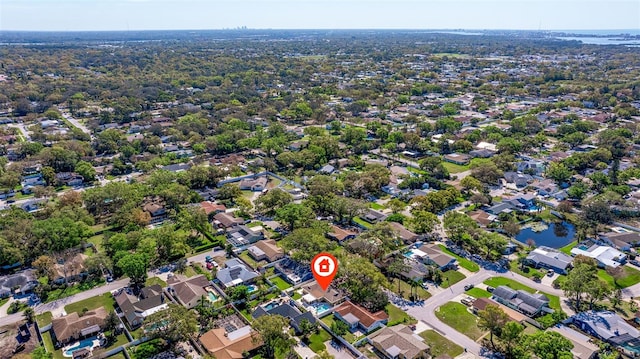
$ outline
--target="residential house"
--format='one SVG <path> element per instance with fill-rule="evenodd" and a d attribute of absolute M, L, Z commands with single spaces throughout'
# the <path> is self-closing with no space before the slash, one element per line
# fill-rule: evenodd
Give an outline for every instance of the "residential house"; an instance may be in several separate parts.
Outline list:
<path fill-rule="evenodd" d="M 506 202 L 500 202 L 484 210 L 488 213 L 496 216 L 502 213 L 510 213 L 512 212 L 517 208 L 510 203 Z"/>
<path fill-rule="evenodd" d="M 406 359 L 423 358 L 429 356 L 429 346 L 423 342 L 421 338 L 413 333 L 413 330 L 404 324 L 399 324 L 391 327 L 386 327 L 370 335 L 368 339 L 375 349 L 385 357 L 389 359 Z"/>
<path fill-rule="evenodd" d="M 167 309 L 169 301 L 165 297 L 161 286 L 156 284 L 148 287 L 143 288 L 137 296 L 128 288 L 123 288 L 113 293 L 113 295 L 118 307 L 122 313 L 130 328 L 134 329 L 142 325 L 144 319 L 150 315 L 162 310 Z"/>
<path fill-rule="evenodd" d="M 410 257 L 418 259 L 422 263 L 429 265 L 433 265 L 444 271 L 451 269 L 455 269 L 457 266 L 457 262 L 456 258 L 443 252 L 437 244 L 433 243 L 426 243 L 412 250 Z"/>
<path fill-rule="evenodd" d="M 568 269 L 571 265 L 573 258 L 555 249 L 545 246 L 540 246 L 531 251 L 526 258 L 527 264 L 535 267 L 536 268 L 541 268 L 552 269 L 557 273 L 562 274 L 566 274 Z"/>
<path fill-rule="evenodd" d="M 175 173 L 177 173 L 189 170 L 191 167 L 191 165 L 187 163 L 177 163 L 179 164 L 174 164 L 165 166 L 161 168 L 163 170 Z"/>
<path fill-rule="evenodd" d="M 150 215 L 150 224 L 159 224 L 163 222 L 168 218 L 168 214 L 165 208 L 162 204 L 155 202 L 150 202 L 152 203 L 147 203 L 143 206 L 143 210 Z"/>
<path fill-rule="evenodd" d="M 444 161 L 459 165 L 466 165 L 468 164 L 470 160 L 470 156 L 465 154 L 454 153 L 452 154 L 448 154 L 443 156 Z"/>
<path fill-rule="evenodd" d="M 216 328 L 209 331 L 200 336 L 199 340 L 202 345 L 210 355 L 217 359 L 241 359 L 245 358 L 244 353 L 250 353 L 261 346 L 262 344 L 257 333 L 251 329 L 249 325 L 239 328 L 233 326 L 222 328 Z"/>
<path fill-rule="evenodd" d="M 264 238 L 264 236 L 261 230 L 257 230 L 257 228 L 251 228 L 246 226 L 242 224 L 243 225 L 238 225 L 227 230 L 227 238 L 228 242 L 237 247 L 246 245 L 254 243 Z"/>
<path fill-rule="evenodd" d="M 226 288 L 242 284 L 249 284 L 253 282 L 258 275 L 257 273 L 247 268 L 247 267 L 241 260 L 234 258 L 229 260 L 225 263 L 225 267 L 217 271 L 216 276 L 217 278 Z"/>
<path fill-rule="evenodd" d="M 334 316 L 338 319 L 346 323 L 351 331 L 361 331 L 365 333 L 368 333 L 378 328 L 385 326 L 388 320 L 388 315 L 383 311 L 372 313 L 367 310 L 366 309 L 355 304 L 350 301 L 346 301 L 339 306 L 334 311 Z"/>
<path fill-rule="evenodd" d="M 296 285 L 304 282 L 313 278 L 313 273 L 312 273 L 309 265 L 297 262 L 287 257 L 282 260 L 276 263 L 274 267 L 276 272 L 282 274 L 282 277 L 290 283 Z"/>
<path fill-rule="evenodd" d="M 489 158 L 495 155 L 496 152 L 492 151 L 488 149 L 476 149 L 478 150 L 473 150 L 469 152 L 469 155 L 473 158 Z"/>
<path fill-rule="evenodd" d="M 543 161 L 535 160 L 528 160 L 526 161 L 518 162 L 516 165 L 517 171 L 520 172 L 530 174 L 534 176 L 540 176 L 544 173 L 545 169 L 545 164 Z"/>
<path fill-rule="evenodd" d="M 57 348 L 73 341 L 92 336 L 101 331 L 104 327 L 106 318 L 108 314 L 104 307 L 100 307 L 94 310 L 85 312 L 81 318 L 78 313 L 74 312 L 65 316 L 53 319 L 51 323 L 52 338 Z"/>
<path fill-rule="evenodd" d="M 214 225 L 219 228 L 223 228 L 227 229 L 244 223 L 244 220 L 242 218 L 238 218 L 229 213 L 220 212 L 214 215 L 213 220 L 214 218 Z"/>
<path fill-rule="evenodd" d="M 310 304 L 320 301 L 325 302 L 329 304 L 333 307 L 341 303 L 346 299 L 343 293 L 330 286 L 325 292 L 315 280 L 313 282 L 305 284 L 301 286 L 305 294 L 303 295 L 302 300 L 307 303 Z"/>
<path fill-rule="evenodd" d="M 636 232 L 607 232 L 609 233 L 600 234 L 599 237 L 600 239 L 616 248 L 621 251 L 629 250 L 640 245 L 640 233 Z"/>
<path fill-rule="evenodd" d="M 382 221 L 386 220 L 388 216 L 385 214 L 379 211 L 372 209 L 368 209 L 367 213 L 362 217 L 363 220 L 369 223 L 373 224 Z"/>
<path fill-rule="evenodd" d="M 517 188 L 522 188 L 526 187 L 529 183 L 533 181 L 533 177 L 530 175 L 521 173 L 513 172 L 505 172 L 504 177 L 507 182 L 507 183 L 511 183 L 515 184 Z"/>
<path fill-rule="evenodd" d="M 497 220 L 498 217 L 496 215 L 490 214 L 484 211 L 480 210 L 475 210 L 473 211 L 468 213 L 469 217 L 475 220 L 481 227 L 485 227 L 485 228 Z"/>
<path fill-rule="evenodd" d="M 14 294 L 21 295 L 29 293 L 39 284 L 34 270 L 28 269 L 9 275 L 0 276 L 0 298 L 6 298 Z"/>
<path fill-rule="evenodd" d="M 316 320 L 312 313 L 307 311 L 303 313 L 295 307 L 287 303 L 283 303 L 274 305 L 276 303 L 270 303 L 265 306 L 260 306 L 252 313 L 252 317 L 255 319 L 265 315 L 279 315 L 289 319 L 291 327 L 295 330 L 296 334 L 301 334 L 301 323 L 306 320 L 313 324 Z"/>
<path fill-rule="evenodd" d="M 547 313 L 554 311 L 549 308 L 549 299 L 543 294 L 534 294 L 521 290 L 516 291 L 506 286 L 499 286 L 492 292 L 492 299 L 504 305 L 527 315 L 533 317 L 543 312 Z"/>
<path fill-rule="evenodd" d="M 219 213 L 227 211 L 226 210 L 226 206 L 223 204 L 219 204 L 209 201 L 204 201 L 200 203 L 201 208 L 204 210 L 207 215 L 208 216 L 212 216 Z"/>
<path fill-rule="evenodd" d="M 284 257 L 284 250 L 276 245 L 275 240 L 271 239 L 266 240 L 261 240 L 257 242 L 252 246 L 248 248 L 248 252 L 251 257 L 258 261 L 265 260 L 269 262 L 273 262 L 280 259 Z"/>
<path fill-rule="evenodd" d="M 559 191 L 559 187 L 557 185 L 554 180 L 548 179 L 538 181 L 534 181 L 530 186 L 536 191 L 538 195 L 543 196 L 550 196 L 555 193 Z"/>
<path fill-rule="evenodd" d="M 239 189 L 244 190 L 248 190 L 256 192 L 262 191 L 266 188 L 268 180 L 266 176 L 260 176 L 253 178 L 246 178 L 240 181 Z"/>
<path fill-rule="evenodd" d="M 77 253 L 67 259 L 59 259 L 54 266 L 53 271 L 55 273 L 53 282 L 57 284 L 69 283 L 82 280 L 88 276 L 88 273 L 84 264 L 87 257 L 84 253 Z"/>
<path fill-rule="evenodd" d="M 322 174 L 327 174 L 327 175 L 331 174 L 335 171 L 335 167 L 333 165 L 327 164 L 321 168 L 317 171 Z"/>
<path fill-rule="evenodd" d="M 512 197 L 504 199 L 503 203 L 509 203 L 517 209 L 523 211 L 536 209 L 535 200 L 536 196 L 532 193 L 521 193 Z"/>
<path fill-rule="evenodd" d="M 640 331 L 629 324 L 621 317 L 616 313 L 609 311 L 595 311 L 594 310 L 577 313 L 569 319 L 574 325 L 582 331 L 597 338 L 634 355 L 640 354 Z"/>
<path fill-rule="evenodd" d="M 294 141 L 296 142 L 292 142 L 289 146 L 289 150 L 295 152 L 299 151 L 307 147 L 309 143 L 309 141 Z"/>
<path fill-rule="evenodd" d="M 194 308 L 200 301 L 204 297 L 208 297 L 208 292 L 204 289 L 212 284 L 208 280 L 204 275 L 198 275 L 190 278 L 180 275 L 175 275 L 167 279 L 167 283 L 170 291 L 180 304 L 181 304 L 188 309 Z"/>
<path fill-rule="evenodd" d="M 585 246 L 577 246 L 571 249 L 572 255 L 582 255 L 597 260 L 598 266 L 603 268 L 610 267 L 614 268 L 624 264 L 626 261 L 627 256 L 623 253 L 616 249 L 608 246 L 602 246 L 595 244 L 586 249 Z"/>
<path fill-rule="evenodd" d="M 480 311 L 485 310 L 488 305 L 493 305 L 499 307 L 504 313 L 508 315 L 511 320 L 516 322 L 521 323 L 527 319 L 527 316 L 515 310 L 514 310 L 488 298 L 477 298 L 472 302 L 471 309 L 476 316 Z"/>
<path fill-rule="evenodd" d="M 558 333 L 570 341 L 573 345 L 571 352 L 574 358 L 587 359 L 592 359 L 596 358 L 600 348 L 591 341 L 591 338 L 579 332 L 564 325 L 560 324 L 548 329 Z"/>
<path fill-rule="evenodd" d="M 410 244 L 415 242 L 419 237 L 417 234 L 409 230 L 401 224 L 396 222 L 389 222 L 390 225 L 396 234 L 402 239 L 405 244 Z"/>
<path fill-rule="evenodd" d="M 326 235 L 328 238 L 336 241 L 340 243 L 355 238 L 357 234 L 356 232 L 343 229 L 337 226 L 332 224 L 329 231 Z"/>

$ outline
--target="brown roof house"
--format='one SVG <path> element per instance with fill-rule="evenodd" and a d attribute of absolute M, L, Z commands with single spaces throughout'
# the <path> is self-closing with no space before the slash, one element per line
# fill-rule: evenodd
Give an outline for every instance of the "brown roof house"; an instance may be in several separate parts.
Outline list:
<path fill-rule="evenodd" d="M 134 295 L 130 289 L 124 288 L 114 292 L 113 296 L 119 308 L 130 327 L 135 328 L 139 327 L 147 316 L 162 310 L 167 309 L 168 305 L 168 301 L 163 294 L 162 287 L 158 284 L 143 288 L 138 296 Z"/>
<path fill-rule="evenodd" d="M 209 201 L 204 201 L 200 203 L 201 208 L 204 210 L 207 215 L 214 214 L 215 214 L 226 211 L 226 206 L 223 204 L 219 204 Z"/>
<path fill-rule="evenodd" d="M 208 296 L 208 292 L 204 289 L 212 284 L 208 280 L 204 275 L 200 275 L 189 278 L 181 275 L 176 275 L 170 278 L 169 278 L 167 282 L 170 290 L 173 295 L 178 301 L 182 305 L 189 309 L 193 308 L 200 302 L 201 298 Z"/>
<path fill-rule="evenodd" d="M 101 331 L 105 324 L 105 320 L 107 316 L 107 312 L 103 306 L 94 310 L 86 312 L 81 318 L 76 311 L 63 317 L 52 319 L 52 327 L 53 339 L 57 346 L 62 346 L 72 341 L 91 336 Z"/>
<path fill-rule="evenodd" d="M 396 222 L 389 222 L 390 226 L 392 227 L 394 231 L 403 241 L 404 242 L 408 244 L 410 243 L 414 243 L 419 237 L 417 234 L 409 230 L 401 224 Z"/>
<path fill-rule="evenodd" d="M 148 203 L 143 206 L 143 210 L 148 213 L 149 213 L 150 217 L 150 224 L 157 224 L 161 223 L 168 218 L 168 214 L 165 208 L 162 204 L 153 202 L 154 203 Z"/>
<path fill-rule="evenodd" d="M 417 336 L 413 332 L 408 326 L 401 324 L 390 327 L 386 327 L 370 335 L 368 339 L 377 350 L 388 358 L 397 359 L 409 359 L 429 357 L 428 353 L 429 347 Z"/>
<path fill-rule="evenodd" d="M 88 274 L 84 263 L 87 257 L 84 253 L 76 253 L 74 256 L 66 260 L 58 260 L 54 266 L 55 279 L 52 282 L 59 284 L 78 281 L 84 279 Z"/>
<path fill-rule="evenodd" d="M 203 347 L 207 350 L 209 354 L 213 356 L 217 359 L 241 359 L 245 357 L 242 353 L 251 352 L 258 348 L 262 345 L 260 341 L 256 340 L 257 333 L 252 330 L 250 326 L 245 326 L 229 332 L 224 328 L 219 328 L 213 329 L 203 334 L 199 339 Z"/>
<path fill-rule="evenodd" d="M 346 301 L 334 310 L 334 316 L 338 319 L 346 323 L 351 331 L 355 331 L 360 330 L 366 333 L 368 333 L 378 328 L 385 326 L 388 320 L 388 315 L 383 311 L 379 311 L 375 313 L 370 312 L 364 308 L 355 304 L 350 301 Z"/>
<path fill-rule="evenodd" d="M 270 262 L 275 261 L 284 257 L 284 250 L 277 246 L 275 240 L 269 239 L 267 240 L 261 240 L 255 243 L 255 244 L 248 248 L 248 252 L 251 257 L 258 261 L 263 260 Z"/>
<path fill-rule="evenodd" d="M 214 224 L 219 228 L 230 228 L 244 223 L 244 220 L 242 218 L 238 218 L 229 213 L 220 212 L 214 215 Z"/>
<path fill-rule="evenodd" d="M 331 225 L 330 230 L 326 235 L 328 238 L 339 242 L 340 243 L 347 240 L 353 239 L 355 238 L 357 234 L 356 232 L 343 229 L 335 225 Z"/>
<path fill-rule="evenodd" d="M 302 298 L 303 301 L 309 304 L 311 304 L 319 301 L 323 301 L 333 306 L 337 305 L 341 303 L 345 300 L 345 296 L 334 288 L 330 286 L 325 292 L 315 280 L 313 282 L 303 285 L 302 288 L 305 294 Z"/>

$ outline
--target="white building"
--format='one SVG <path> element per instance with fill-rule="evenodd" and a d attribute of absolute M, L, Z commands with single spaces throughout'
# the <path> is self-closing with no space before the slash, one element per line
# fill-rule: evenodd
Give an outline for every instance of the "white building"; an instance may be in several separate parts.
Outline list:
<path fill-rule="evenodd" d="M 600 267 L 617 267 L 625 263 L 626 259 L 626 255 L 618 250 L 614 248 L 607 246 L 593 245 L 587 249 L 585 246 L 578 246 L 572 249 L 571 250 L 572 255 L 583 255 L 595 259 Z"/>

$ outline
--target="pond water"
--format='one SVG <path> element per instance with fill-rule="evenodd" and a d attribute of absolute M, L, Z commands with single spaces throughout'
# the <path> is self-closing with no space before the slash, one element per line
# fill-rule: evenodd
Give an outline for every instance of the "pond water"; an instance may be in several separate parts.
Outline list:
<path fill-rule="evenodd" d="M 526 244 L 528 239 L 534 239 L 536 246 L 545 246 L 553 248 L 560 248 L 567 245 L 574 240 L 575 232 L 575 228 L 571 223 L 565 222 L 558 222 L 556 223 L 550 223 L 547 229 L 540 232 L 535 232 L 530 228 L 524 228 L 515 238 L 520 242 Z"/>

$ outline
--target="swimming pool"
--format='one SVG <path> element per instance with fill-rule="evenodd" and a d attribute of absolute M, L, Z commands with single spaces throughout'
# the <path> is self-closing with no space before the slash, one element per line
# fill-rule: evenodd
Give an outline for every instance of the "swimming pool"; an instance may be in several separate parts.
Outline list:
<path fill-rule="evenodd" d="M 267 304 L 262 307 L 267 311 L 279 306 L 279 304 L 275 302 L 271 302 Z"/>
<path fill-rule="evenodd" d="M 99 339 L 98 341 L 96 337 L 92 337 L 90 338 L 84 339 L 75 344 L 69 348 L 68 348 L 63 352 L 63 356 L 68 357 L 72 357 L 74 352 L 83 348 L 87 348 L 91 349 L 95 347 L 99 346 Z"/>
<path fill-rule="evenodd" d="M 218 298 L 214 293 L 210 292 L 208 292 L 208 296 L 209 300 L 212 300 L 210 301 L 214 302 L 219 299 Z"/>
<path fill-rule="evenodd" d="M 331 309 L 331 305 L 327 303 L 323 302 L 318 302 L 320 303 L 315 303 L 311 306 L 316 310 L 316 312 L 318 315 L 327 311 Z"/>
<path fill-rule="evenodd" d="M 414 252 L 412 250 L 408 250 L 408 251 L 404 253 L 404 256 L 410 258 L 413 256 Z"/>
<path fill-rule="evenodd" d="M 249 285 L 247 286 L 248 288 L 248 292 L 250 293 L 255 291 L 259 288 L 255 285 Z"/>

